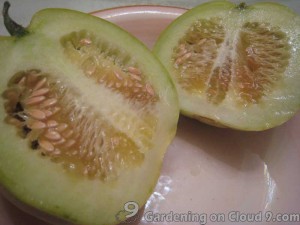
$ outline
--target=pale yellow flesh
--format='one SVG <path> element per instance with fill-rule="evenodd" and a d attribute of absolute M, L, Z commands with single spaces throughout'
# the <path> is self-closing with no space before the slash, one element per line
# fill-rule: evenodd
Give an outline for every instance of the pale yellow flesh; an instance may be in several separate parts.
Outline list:
<path fill-rule="evenodd" d="M 194 118 L 200 118 L 200 120 L 211 121 L 216 124 L 227 127 L 244 130 L 264 130 L 282 124 L 294 115 L 300 107 L 300 94 L 298 90 L 300 79 L 300 70 L 297 64 L 300 58 L 300 52 L 298 48 L 300 41 L 298 34 L 300 30 L 300 17 L 293 13 L 285 7 L 277 4 L 265 3 L 261 3 L 250 6 L 243 10 L 237 9 L 236 5 L 223 1 L 218 1 L 204 4 L 191 10 L 176 20 L 161 36 L 154 48 L 154 51 L 169 71 L 178 91 L 181 108 L 182 113 Z M 237 66 L 244 67 L 239 51 L 241 40 L 241 32 L 246 23 L 265 25 L 286 35 L 287 50 L 283 50 L 283 54 L 288 55 L 281 61 L 275 62 L 278 69 L 269 74 L 269 80 L 273 79 L 271 77 L 279 77 L 278 82 L 271 86 L 270 91 L 266 91 L 257 102 L 246 102 L 242 101 L 236 88 L 238 79 Z M 224 32 L 223 41 L 219 46 L 211 49 L 217 53 L 210 58 L 210 53 L 204 54 L 202 60 L 207 64 L 211 63 L 212 68 L 207 75 L 209 79 L 203 83 L 206 87 L 197 91 L 190 91 L 182 85 L 180 76 L 185 77 L 177 70 L 173 59 L 175 46 L 179 45 L 180 41 L 188 30 L 196 23 L 201 20 L 212 21 L 217 19 Z M 226 96 L 220 101 L 216 103 L 207 97 L 209 92 L 210 85 L 208 81 L 214 77 L 213 72 L 217 67 L 232 63 L 232 66 L 229 72 L 231 77 L 226 92 Z M 209 48 L 209 42 L 203 44 L 203 48 Z M 196 81 L 192 81 L 189 86 L 197 85 Z M 253 96 L 258 94 L 259 90 L 252 92 Z M 199 78 L 204 74 L 199 73 Z M 264 49 L 263 43 L 259 43 Z M 242 54 L 246 55 L 247 51 Z"/>
<path fill-rule="evenodd" d="M 4 107 L 0 107 L 0 128 L 3 132 L 0 138 L 0 178 L 2 185 L 21 201 L 48 213 L 55 215 L 78 224 L 97 225 L 118 223 L 115 216 L 119 211 L 123 210 L 124 204 L 129 201 L 136 201 L 140 207 L 145 204 L 155 185 L 159 175 L 164 153 L 171 140 L 175 134 L 178 116 L 178 109 L 176 96 L 173 86 L 165 75 L 165 71 L 147 49 L 126 33 L 106 22 L 84 14 L 66 10 L 59 10 L 53 9 L 43 11 L 35 16 L 29 28 L 31 34 L 18 40 L 4 38 L 0 39 L 0 50 L 6 55 L 0 55 L 1 77 L 0 87 L 1 93 L 7 88 L 7 84 L 12 75 L 18 72 L 33 69 L 37 69 L 60 78 L 65 84 L 76 89 L 78 96 L 78 101 L 92 108 L 116 129 L 123 132 L 136 141 L 144 155 L 144 161 L 140 166 L 122 170 L 117 178 L 111 181 L 104 181 L 100 179 L 89 179 L 69 173 L 62 166 L 42 157 L 37 152 L 30 149 L 26 139 L 21 139 L 17 134 L 15 127 L 3 122 L 6 115 Z M 151 111 L 155 116 L 157 125 L 150 140 L 151 147 L 144 148 L 142 138 L 135 129 L 145 122 L 133 105 L 129 104 L 121 95 L 97 84 L 93 80 L 86 77 L 82 70 L 65 57 L 64 50 L 60 43 L 60 38 L 76 30 L 91 30 L 100 40 L 102 39 L 129 53 L 135 52 L 136 60 L 140 69 L 144 71 L 153 88 L 159 97 L 159 101 Z M 0 97 L 0 105 L 4 106 L 4 99 Z M 139 185 L 143 179 L 143 188 Z M 127 130 L 129 124 L 133 128 Z"/>

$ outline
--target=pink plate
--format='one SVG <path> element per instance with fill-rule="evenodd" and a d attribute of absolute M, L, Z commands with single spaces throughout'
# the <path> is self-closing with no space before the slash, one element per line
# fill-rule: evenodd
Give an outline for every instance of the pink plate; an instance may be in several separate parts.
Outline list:
<path fill-rule="evenodd" d="M 296 224 L 300 224 L 300 141 L 299 137 L 300 129 L 300 113 L 285 124 L 277 128 L 262 132 L 243 132 L 225 129 L 215 128 L 185 117 L 180 118 L 177 135 L 169 148 L 164 161 L 161 175 L 155 190 L 146 205 L 140 225 L 152 224 L 163 225 L 173 225 L 218 224 L 222 225 L 233 224 Z M 160 6 L 129 6 L 93 12 L 93 15 L 107 19 L 119 25 L 137 37 L 151 48 L 162 30 L 173 20 L 185 11 L 185 9 Z M 5 200 L 0 197 L 0 225 L 46 225 L 46 223 L 24 213 L 13 206 Z M 284 223 L 279 221 L 291 221 Z"/>
<path fill-rule="evenodd" d="M 175 213 L 183 215 L 177 223 L 181 225 L 196 224 L 216 224 L 225 225 L 234 223 L 239 224 L 282 224 L 283 220 L 287 224 L 300 224 L 300 179 L 299 175 L 300 167 L 300 141 L 298 137 L 300 132 L 300 113 L 291 120 L 278 128 L 262 132 L 244 132 L 211 127 L 185 117 L 180 117 L 178 132 L 165 157 L 163 169 L 155 191 L 147 203 L 142 220 L 139 224 L 156 224 L 160 225 L 175 224 L 176 220 Z M 130 6 L 95 12 L 92 14 L 106 19 L 122 27 L 134 35 L 151 48 L 154 44 L 160 33 L 169 23 L 185 11 L 185 9 L 159 6 Z M 191 222 L 193 216 L 198 222 Z M 161 221 L 155 222 L 155 218 Z"/>

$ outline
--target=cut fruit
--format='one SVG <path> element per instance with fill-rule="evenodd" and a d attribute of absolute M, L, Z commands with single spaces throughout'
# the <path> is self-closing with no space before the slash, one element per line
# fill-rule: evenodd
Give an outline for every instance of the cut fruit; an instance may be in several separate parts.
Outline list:
<path fill-rule="evenodd" d="M 151 52 L 136 39 L 111 23 L 87 14 L 63 9 L 46 9 L 39 12 L 33 17 L 30 26 L 26 29 L 11 21 L 7 13 L 9 5 L 5 3 L 4 13 L 6 27 L 13 37 L 0 37 L 0 64 L 1 68 L 0 89 L 2 96 L 0 100 L 1 132 L 0 143 L 0 181 L 3 187 L 18 200 L 37 209 L 76 224 L 95 225 L 119 224 L 118 212 L 123 212 L 125 202 L 134 202 L 142 207 L 152 192 L 156 184 L 165 151 L 175 134 L 179 111 L 176 92 L 165 70 Z"/>
<path fill-rule="evenodd" d="M 177 19 L 162 33 L 154 47 L 154 53 L 158 56 L 169 72 L 177 88 L 181 110 L 183 114 L 212 125 L 237 129 L 255 131 L 268 129 L 280 125 L 292 117 L 300 109 L 300 69 L 299 65 L 300 57 L 300 16 L 290 11 L 287 7 L 273 3 L 259 3 L 249 6 L 245 4 L 236 5 L 226 1 L 216 1 L 200 5 L 188 11 Z"/>

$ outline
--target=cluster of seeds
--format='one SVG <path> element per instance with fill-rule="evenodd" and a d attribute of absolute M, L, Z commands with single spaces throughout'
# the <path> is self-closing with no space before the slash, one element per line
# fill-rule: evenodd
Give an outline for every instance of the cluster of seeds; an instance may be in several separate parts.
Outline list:
<path fill-rule="evenodd" d="M 141 70 L 135 64 L 134 60 L 125 53 L 122 52 L 115 47 L 103 42 L 97 41 L 94 35 L 86 31 L 78 31 L 65 36 L 61 40 L 62 45 L 64 46 L 66 55 L 76 64 L 82 69 L 85 75 L 93 79 L 98 83 L 122 95 L 131 102 L 139 107 L 144 107 L 152 104 L 158 101 L 158 97 L 150 83 L 145 78 Z"/>
<path fill-rule="evenodd" d="M 87 107 L 80 107 L 76 97 L 76 93 L 64 86 L 62 81 L 53 79 L 49 74 L 44 74 L 37 70 L 31 70 L 18 73 L 14 75 L 8 85 L 8 89 L 2 94 L 6 100 L 5 105 L 5 109 L 7 113 L 6 122 L 17 127 L 21 136 L 28 139 L 32 149 L 40 150 L 42 156 L 49 156 L 53 162 L 61 163 L 67 169 L 92 178 L 98 177 L 103 180 L 112 179 L 117 176 L 120 168 L 138 164 L 143 161 L 143 155 L 133 141 L 124 134 L 116 130 L 106 122 L 97 114 Z"/>
<path fill-rule="evenodd" d="M 224 100 L 231 84 L 238 102 L 245 106 L 257 103 L 266 93 L 270 92 L 285 70 L 287 66 L 290 57 L 288 40 L 284 32 L 277 28 L 264 23 L 248 22 L 241 27 L 237 43 L 229 43 L 226 39 L 226 34 L 221 20 L 217 18 L 202 19 L 195 22 L 189 29 L 173 51 L 173 66 L 178 71 L 177 75 L 177 79 L 182 88 L 190 92 L 205 93 L 208 101 L 215 104 L 219 104 Z M 224 54 L 220 62 L 215 62 L 219 54 Z"/>
<path fill-rule="evenodd" d="M 286 34 L 279 29 L 280 28 L 272 27 L 267 23 L 247 22 L 242 28 L 240 34 L 240 39 L 238 45 L 238 56 L 235 60 L 235 73 L 236 91 L 240 99 L 243 104 L 256 103 L 267 93 L 271 92 L 274 86 L 280 79 L 288 64 L 290 56 L 290 48 Z"/>
<path fill-rule="evenodd" d="M 174 49 L 173 57 L 173 63 L 174 67 L 178 72 L 177 80 L 182 87 L 186 90 L 192 92 L 202 93 L 206 91 L 207 83 L 213 70 L 214 62 L 216 58 L 218 53 L 218 49 L 224 40 L 225 35 L 224 28 L 220 24 L 220 19 L 216 18 L 209 19 L 211 20 L 203 19 L 199 20 L 194 23 L 179 42 L 178 47 Z"/>

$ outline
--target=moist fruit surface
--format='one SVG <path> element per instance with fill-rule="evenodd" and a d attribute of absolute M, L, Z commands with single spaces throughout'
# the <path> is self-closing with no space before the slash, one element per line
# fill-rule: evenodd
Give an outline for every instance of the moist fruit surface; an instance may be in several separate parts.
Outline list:
<path fill-rule="evenodd" d="M 154 188 L 157 180 L 165 151 L 175 134 L 179 111 L 176 92 L 165 70 L 146 47 L 133 37 L 111 23 L 83 13 L 62 9 L 45 9 L 36 14 L 26 29 L 10 21 L 6 7 L 6 26 L 13 37 L 0 37 L 0 65 L 2 69 L 0 79 L 0 88 L 2 96 L 0 100 L 0 128 L 1 132 L 0 143 L 0 181 L 3 187 L 19 201 L 45 212 L 76 224 L 97 225 L 120 223 L 116 215 L 123 210 L 125 202 L 134 201 L 142 208 Z M 143 187 L 139 185 L 143 179 Z"/>
<path fill-rule="evenodd" d="M 244 4 L 237 5 L 223 1 L 208 2 L 190 10 L 175 21 L 164 31 L 153 50 L 169 71 L 178 91 L 182 113 L 214 125 L 230 127 L 243 130 L 264 130 L 281 124 L 293 116 L 299 108 L 300 102 L 300 94 L 297 88 L 299 84 L 299 68 L 296 63 L 299 59 L 299 43 L 300 17 L 284 6 L 272 3 L 259 3 L 248 6 Z"/>

